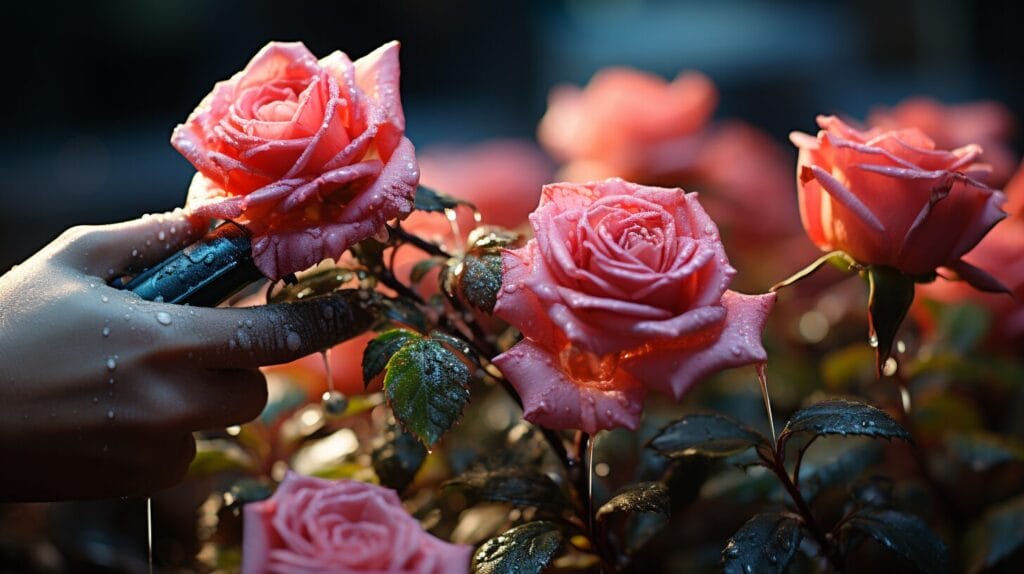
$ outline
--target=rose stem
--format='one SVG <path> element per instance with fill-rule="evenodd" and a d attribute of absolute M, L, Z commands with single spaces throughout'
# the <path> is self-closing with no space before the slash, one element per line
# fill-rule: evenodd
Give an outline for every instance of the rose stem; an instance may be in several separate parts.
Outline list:
<path fill-rule="evenodd" d="M 842 571 L 842 560 L 838 550 L 815 517 L 809 505 L 802 495 L 798 487 L 791 479 L 786 470 L 784 462 L 785 435 L 776 444 L 775 448 L 768 457 L 759 447 L 758 453 L 767 466 L 776 476 L 785 489 L 792 500 L 805 525 L 811 533 L 820 548 L 822 553 L 836 571 Z"/>

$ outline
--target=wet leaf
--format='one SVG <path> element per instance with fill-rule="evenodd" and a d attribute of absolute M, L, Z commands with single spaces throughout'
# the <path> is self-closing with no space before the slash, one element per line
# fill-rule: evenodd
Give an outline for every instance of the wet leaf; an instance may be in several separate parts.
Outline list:
<path fill-rule="evenodd" d="M 723 571 L 727 574 L 775 574 L 785 572 L 796 552 L 802 539 L 801 525 L 794 519 L 783 515 L 766 513 L 756 515 L 744 524 L 728 542 L 722 553 Z"/>
<path fill-rule="evenodd" d="M 729 417 L 717 414 L 694 414 L 688 415 L 659 431 L 649 442 L 649 446 L 667 457 L 674 458 L 689 456 L 697 454 L 710 457 L 723 457 L 733 455 L 760 444 L 767 445 L 767 441 L 763 436 Z"/>
<path fill-rule="evenodd" d="M 489 253 L 479 256 L 467 255 L 458 266 L 458 288 L 462 297 L 474 308 L 487 313 L 492 313 L 502 284 L 502 262 L 500 253 Z"/>
<path fill-rule="evenodd" d="M 473 206 L 469 202 L 444 194 L 423 186 L 418 186 L 415 194 L 414 203 L 415 210 L 430 212 L 442 212 L 456 208 L 461 205 Z"/>
<path fill-rule="evenodd" d="M 883 266 L 871 266 L 865 272 L 869 288 L 868 300 L 870 333 L 876 350 L 876 376 L 880 378 L 885 363 L 891 354 L 892 347 L 899 329 L 913 301 L 915 292 L 915 280 L 895 269 Z"/>
<path fill-rule="evenodd" d="M 922 572 L 930 574 L 938 574 L 950 571 L 950 562 L 948 550 L 940 538 L 932 532 L 926 523 L 916 516 L 893 510 L 866 508 L 858 511 L 848 519 L 841 529 L 842 538 L 849 543 L 854 532 L 861 533 L 871 537 L 883 547 L 913 564 Z"/>
<path fill-rule="evenodd" d="M 556 524 L 546 521 L 534 521 L 515 527 L 498 536 L 487 541 L 477 550 L 473 557 L 471 571 L 476 574 L 538 574 L 545 569 L 562 546 L 563 542 L 562 532 Z"/>
<path fill-rule="evenodd" d="M 436 340 L 420 338 L 410 341 L 396 352 L 388 362 L 384 382 L 384 390 L 396 418 L 404 428 L 413 433 L 427 446 L 435 444 L 457 421 L 470 397 L 468 386 L 471 374 L 469 368 L 450 350 Z"/>
<path fill-rule="evenodd" d="M 437 257 L 431 257 L 417 262 L 413 267 L 410 273 L 410 282 L 414 285 L 420 283 L 430 271 L 442 265 L 445 261 L 445 259 Z"/>
<path fill-rule="evenodd" d="M 596 516 L 599 521 L 611 514 L 622 513 L 655 513 L 665 515 L 669 515 L 671 502 L 668 488 L 665 484 L 658 482 L 646 482 L 628 486 L 609 500 L 597 510 Z"/>
<path fill-rule="evenodd" d="M 805 456 L 802 466 L 800 486 L 806 498 L 812 499 L 824 489 L 849 483 L 872 465 L 882 462 L 884 448 L 876 442 L 864 440 L 856 441 L 840 441 L 851 446 L 846 447 L 835 444 L 828 445 L 815 443 L 815 452 L 820 453 L 823 458 L 816 460 L 810 456 Z"/>
<path fill-rule="evenodd" d="M 396 425 L 390 425 L 385 433 L 375 441 L 374 447 L 371 455 L 373 467 L 381 484 L 396 491 L 401 492 L 411 483 L 427 456 L 427 450 L 416 437 L 403 431 Z"/>
<path fill-rule="evenodd" d="M 980 431 L 950 435 L 947 440 L 947 446 L 953 456 L 963 464 L 976 472 L 984 472 L 1004 463 L 1024 461 L 1024 444 L 1012 437 Z"/>
<path fill-rule="evenodd" d="M 384 371 L 392 356 L 405 345 L 411 341 L 422 338 L 419 334 L 405 329 L 398 328 L 383 332 L 368 343 L 362 358 L 362 367 L 364 387 L 368 387 L 373 380 Z"/>
<path fill-rule="evenodd" d="M 382 318 L 375 326 L 375 330 L 382 330 L 386 327 L 400 327 L 407 326 L 419 332 L 425 332 L 427 328 L 427 319 L 423 312 L 413 303 L 403 298 L 380 297 L 379 306 L 382 311 Z"/>
<path fill-rule="evenodd" d="M 547 475 L 528 468 L 503 468 L 494 470 L 476 469 L 468 471 L 444 483 L 443 487 L 460 489 L 473 499 L 498 502 L 507 502 L 520 507 L 537 507 L 558 512 L 567 507 L 568 503 L 557 484 Z"/>
<path fill-rule="evenodd" d="M 887 414 L 879 409 L 863 403 L 841 399 L 830 399 L 800 410 L 793 414 L 780 435 L 780 441 L 784 442 L 794 435 L 800 433 L 808 433 L 814 435 L 858 435 L 911 441 L 911 435 Z"/>
<path fill-rule="evenodd" d="M 990 509 L 972 528 L 968 534 L 969 543 L 967 547 L 973 550 L 969 563 L 969 572 L 980 572 L 997 565 L 1001 561 L 1017 552 L 1024 546 L 1024 496 L 1019 496 Z"/>

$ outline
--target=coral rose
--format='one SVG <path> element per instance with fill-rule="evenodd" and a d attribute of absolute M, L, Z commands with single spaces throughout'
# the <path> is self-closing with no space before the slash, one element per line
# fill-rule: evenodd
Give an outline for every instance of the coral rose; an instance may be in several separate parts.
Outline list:
<path fill-rule="evenodd" d="M 337 51 L 319 61 L 300 43 L 271 43 L 262 49 L 243 71 L 216 85 L 185 122 L 174 130 L 171 143 L 198 169 L 188 195 L 187 208 L 198 214 L 239 222 L 252 233 L 254 262 L 266 276 L 276 279 L 340 255 L 354 243 L 379 233 L 386 221 L 410 213 L 419 175 L 412 144 L 404 136 L 405 121 L 399 94 L 398 43 L 391 42 L 353 63 L 344 53 Z"/>
<path fill-rule="evenodd" d="M 289 473 L 270 499 L 245 505 L 242 574 L 456 574 L 468 572 L 472 547 L 447 543 L 425 532 L 417 520 L 408 514 L 393 490 L 351 480 L 332 481 Z"/>
<path fill-rule="evenodd" d="M 538 136 L 540 141 L 557 160 L 569 162 L 561 175 L 568 180 L 583 181 L 615 176 L 646 183 L 664 183 L 676 180 L 679 173 L 691 170 L 701 147 L 701 131 L 710 118 L 717 104 L 717 90 L 709 78 L 698 72 L 684 72 L 670 83 L 655 75 L 627 68 L 607 68 L 597 73 L 583 90 L 574 86 L 560 86 L 551 92 L 547 111 L 539 125 Z"/>
<path fill-rule="evenodd" d="M 818 116 L 820 129 L 817 138 L 796 131 L 789 137 L 800 150 L 798 162 L 798 187 L 800 212 L 804 227 L 812 241 L 823 251 L 842 250 L 861 263 L 893 267 L 908 275 L 928 275 L 943 266 L 953 269 L 966 279 L 979 285 L 991 285 L 991 277 L 961 259 L 1005 214 L 1000 208 L 1006 197 L 1000 192 L 979 182 L 976 162 L 983 151 L 978 146 L 970 145 L 950 151 L 936 149 L 932 140 L 918 129 L 857 131 L 835 116 Z"/>
<path fill-rule="evenodd" d="M 1010 145 L 1015 129 L 1015 121 L 1012 113 L 1002 104 L 992 101 L 982 101 L 951 105 L 945 105 L 928 97 L 912 97 L 891 108 L 879 108 L 872 110 L 868 117 L 868 123 L 873 126 L 888 130 L 916 127 L 929 136 L 940 149 L 951 149 L 971 144 L 981 145 L 985 152 L 982 160 L 992 166 L 992 172 L 985 181 L 990 185 L 999 186 L 1005 184 L 1015 168 L 1014 153 Z"/>
<path fill-rule="evenodd" d="M 766 361 L 759 337 L 774 299 L 773 294 L 749 296 L 727 290 L 735 271 L 730 266 L 715 225 L 698 203 L 696 195 L 675 189 L 640 186 L 618 179 L 584 184 L 561 183 L 544 186 L 539 206 L 529 218 L 536 236 L 522 248 L 503 252 L 503 279 L 494 313 L 522 331 L 524 339 L 494 360 L 523 399 L 525 419 L 547 427 L 580 429 L 589 432 L 621 426 L 636 428 L 645 395 L 649 389 L 680 397 L 696 382 L 725 368 Z"/>

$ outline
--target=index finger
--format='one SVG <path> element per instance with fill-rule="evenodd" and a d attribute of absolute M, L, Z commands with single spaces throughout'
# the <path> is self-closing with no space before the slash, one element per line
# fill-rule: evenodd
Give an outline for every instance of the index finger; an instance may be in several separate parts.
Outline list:
<path fill-rule="evenodd" d="M 198 335 L 189 347 L 202 363 L 212 368 L 251 368 L 289 362 L 312 353 L 324 350 L 364 332 L 372 326 L 374 319 L 371 304 L 361 298 L 357 290 L 347 289 L 314 299 L 292 303 L 280 303 L 248 308 L 195 308 L 193 312 L 194 320 L 192 326 Z"/>

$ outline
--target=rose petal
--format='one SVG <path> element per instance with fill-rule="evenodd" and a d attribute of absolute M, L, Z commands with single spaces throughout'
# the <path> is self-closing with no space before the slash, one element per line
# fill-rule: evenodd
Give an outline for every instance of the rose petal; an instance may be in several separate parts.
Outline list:
<path fill-rule="evenodd" d="M 573 381 L 557 366 L 559 359 L 530 340 L 523 340 L 504 353 L 495 358 L 494 362 L 516 390 L 523 402 L 524 418 L 535 424 L 554 429 L 578 429 L 590 433 L 620 427 L 635 429 L 639 421 L 645 393 L 642 386 L 623 370 L 616 370 L 613 380 L 598 384 L 584 384 Z"/>
<path fill-rule="evenodd" d="M 626 370 L 652 390 L 667 394 L 678 400 L 697 382 L 724 369 L 763 362 L 767 360 L 767 354 L 761 343 L 761 333 L 775 300 L 775 294 L 748 295 L 727 291 L 721 300 L 728 314 L 723 322 L 724 330 L 717 337 L 705 342 L 705 346 L 692 346 L 672 347 L 670 343 L 662 346 L 655 345 L 648 351 L 639 353 L 623 362 L 621 368 Z"/>
<path fill-rule="evenodd" d="M 398 144 L 405 129 L 405 121 L 399 93 L 399 43 L 393 40 L 354 62 L 357 84 L 363 92 L 371 97 L 382 112 L 382 117 L 378 140 L 378 151 L 385 161 L 389 160 L 392 152 Z"/>

